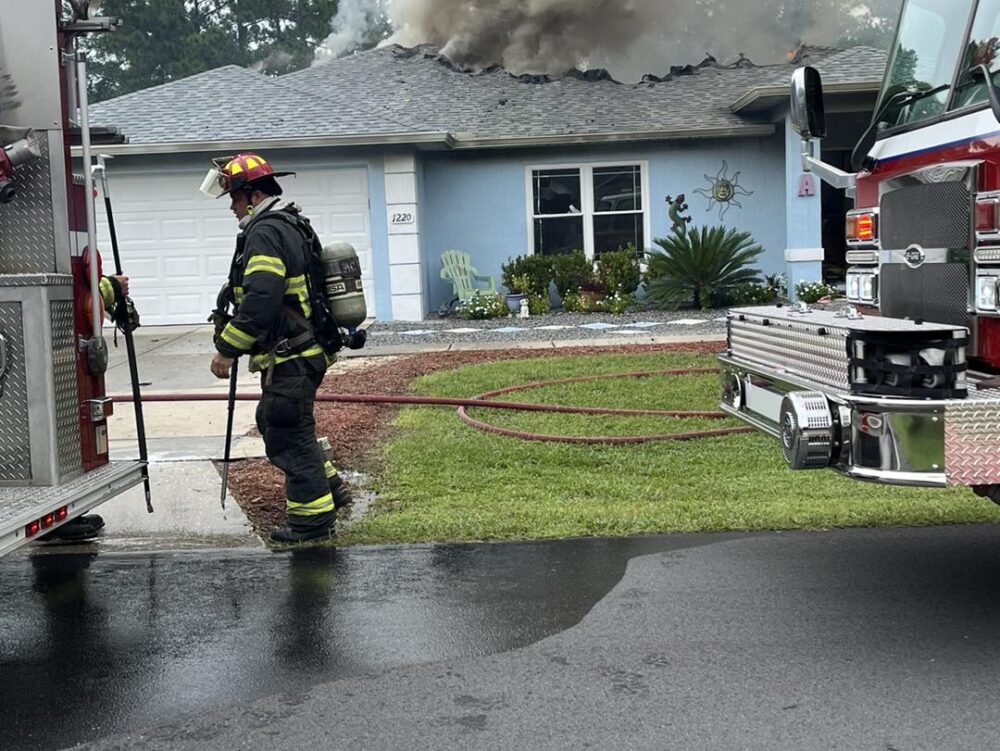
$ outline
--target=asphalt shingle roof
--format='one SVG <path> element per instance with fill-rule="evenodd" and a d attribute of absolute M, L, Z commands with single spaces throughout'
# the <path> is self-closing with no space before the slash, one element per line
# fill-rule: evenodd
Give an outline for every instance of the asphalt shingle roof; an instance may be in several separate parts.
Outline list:
<path fill-rule="evenodd" d="M 763 123 L 733 108 L 752 91 L 787 87 L 793 67 L 804 62 L 817 66 L 827 84 L 855 84 L 876 89 L 887 61 L 884 51 L 862 47 L 845 50 L 807 47 L 793 63 L 757 67 L 744 60 L 727 67 L 708 60 L 700 65 L 675 68 L 661 79 L 651 75 L 638 84 L 621 84 L 598 72 L 568 74 L 562 77 L 514 76 L 499 67 L 473 74 L 455 68 L 430 48 L 405 49 L 391 46 L 354 54 L 274 79 L 232 65 L 94 105 L 92 122 L 118 127 L 133 144 L 140 144 L 394 134 L 449 133 L 459 144 L 511 139 L 562 139 L 672 132 L 679 134 L 756 132 Z"/>
<path fill-rule="evenodd" d="M 230 65 L 93 105 L 90 114 L 92 123 L 117 127 L 133 144 L 154 144 L 188 142 L 237 141 L 266 137 L 270 139 L 299 138 L 340 135 L 369 135 L 408 133 L 411 129 L 402 123 L 396 122 L 286 86 L 281 81 L 238 66 Z"/>

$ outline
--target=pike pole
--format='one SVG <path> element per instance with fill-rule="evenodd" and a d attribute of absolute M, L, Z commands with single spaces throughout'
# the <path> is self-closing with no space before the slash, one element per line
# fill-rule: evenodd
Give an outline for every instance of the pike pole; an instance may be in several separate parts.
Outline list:
<path fill-rule="evenodd" d="M 224 455 L 222 471 L 222 482 L 220 499 L 222 508 L 225 509 L 225 501 L 228 489 L 228 476 L 231 457 L 231 449 L 238 374 L 238 359 L 233 362 L 231 367 L 230 384 L 228 398 L 228 411 Z"/>
<path fill-rule="evenodd" d="M 153 513 L 148 466 L 148 456 L 136 351 L 129 313 L 131 299 L 126 296 L 116 305 L 114 319 L 115 324 L 122 332 L 125 340 L 132 390 L 139 454 L 142 465 L 142 475 L 147 513 Z M 113 254 L 116 275 L 123 275 L 121 259 L 104 161 L 104 156 L 99 156 L 97 166 L 93 168 L 93 172 L 99 175 L 104 199 Z"/>

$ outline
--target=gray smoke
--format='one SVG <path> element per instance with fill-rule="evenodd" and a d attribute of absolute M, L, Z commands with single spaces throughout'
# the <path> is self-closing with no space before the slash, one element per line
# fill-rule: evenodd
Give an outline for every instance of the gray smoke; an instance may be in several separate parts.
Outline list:
<path fill-rule="evenodd" d="M 339 57 L 364 47 L 377 40 L 383 29 L 387 31 L 391 28 L 386 12 L 385 0 L 340 0 L 337 13 L 331 22 L 331 33 L 316 51 L 315 63 Z"/>
<path fill-rule="evenodd" d="M 885 35 L 884 23 L 873 20 L 872 8 L 891 16 L 902 0 L 342 0 L 331 37 L 324 46 L 335 56 L 357 46 L 373 19 L 388 20 L 393 33 L 388 41 L 407 47 L 432 44 L 457 65 L 478 70 L 498 63 L 514 73 L 561 74 L 571 69 L 605 68 L 620 81 L 636 81 L 645 73 L 664 73 L 673 65 L 700 61 L 708 53 L 723 61 L 734 60 L 742 53 L 758 64 L 780 62 L 801 43 L 832 44 L 861 31 L 874 31 L 874 39 Z M 868 42 L 863 33 L 853 41 Z"/>

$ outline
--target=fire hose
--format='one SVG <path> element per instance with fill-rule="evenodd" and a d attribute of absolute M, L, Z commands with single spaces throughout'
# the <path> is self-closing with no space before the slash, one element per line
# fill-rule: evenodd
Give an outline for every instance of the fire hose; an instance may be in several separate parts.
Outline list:
<path fill-rule="evenodd" d="M 534 382 L 488 392 L 469 398 L 458 398 L 371 394 L 316 394 L 315 401 L 322 403 L 352 403 L 421 406 L 439 406 L 456 407 L 461 420 L 470 426 L 483 431 L 523 440 L 559 443 L 594 445 L 622 445 L 669 441 L 686 441 L 755 432 L 751 427 L 737 427 L 652 435 L 591 437 L 546 435 L 506 429 L 477 420 L 469 416 L 466 410 L 480 408 L 514 411 L 615 416 L 651 416 L 677 418 L 723 419 L 729 416 L 724 413 L 713 411 L 699 411 L 601 408 L 502 401 L 491 398 L 504 394 L 559 385 L 625 378 L 671 377 L 689 375 L 718 373 L 716 368 L 689 368 L 676 370 L 628 373 Z M 231 396 L 221 393 L 182 393 L 178 394 L 153 394 L 142 396 L 143 402 L 196 402 L 227 401 Z M 255 394 L 236 394 L 233 398 L 238 401 L 257 401 L 261 395 Z M 129 395 L 113 396 L 116 402 L 129 403 L 133 398 Z"/>

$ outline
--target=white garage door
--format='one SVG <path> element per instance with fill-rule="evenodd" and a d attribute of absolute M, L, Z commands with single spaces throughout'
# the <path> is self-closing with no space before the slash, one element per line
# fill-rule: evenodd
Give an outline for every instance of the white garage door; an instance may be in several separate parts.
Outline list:
<path fill-rule="evenodd" d="M 237 225 L 226 198 L 213 201 L 197 191 L 205 171 L 158 172 L 151 174 L 116 173 L 111 166 L 109 179 L 123 268 L 130 278 L 131 292 L 144 325 L 162 325 L 204 323 L 214 307 L 218 290 L 226 280 L 235 244 Z M 358 250 L 369 311 L 374 310 L 370 221 L 366 167 L 343 167 L 299 171 L 297 177 L 281 180 L 287 196 L 301 205 L 324 243 L 339 239 L 350 243 Z M 98 205 L 100 244 L 106 272 L 113 264 L 102 200 Z"/>

